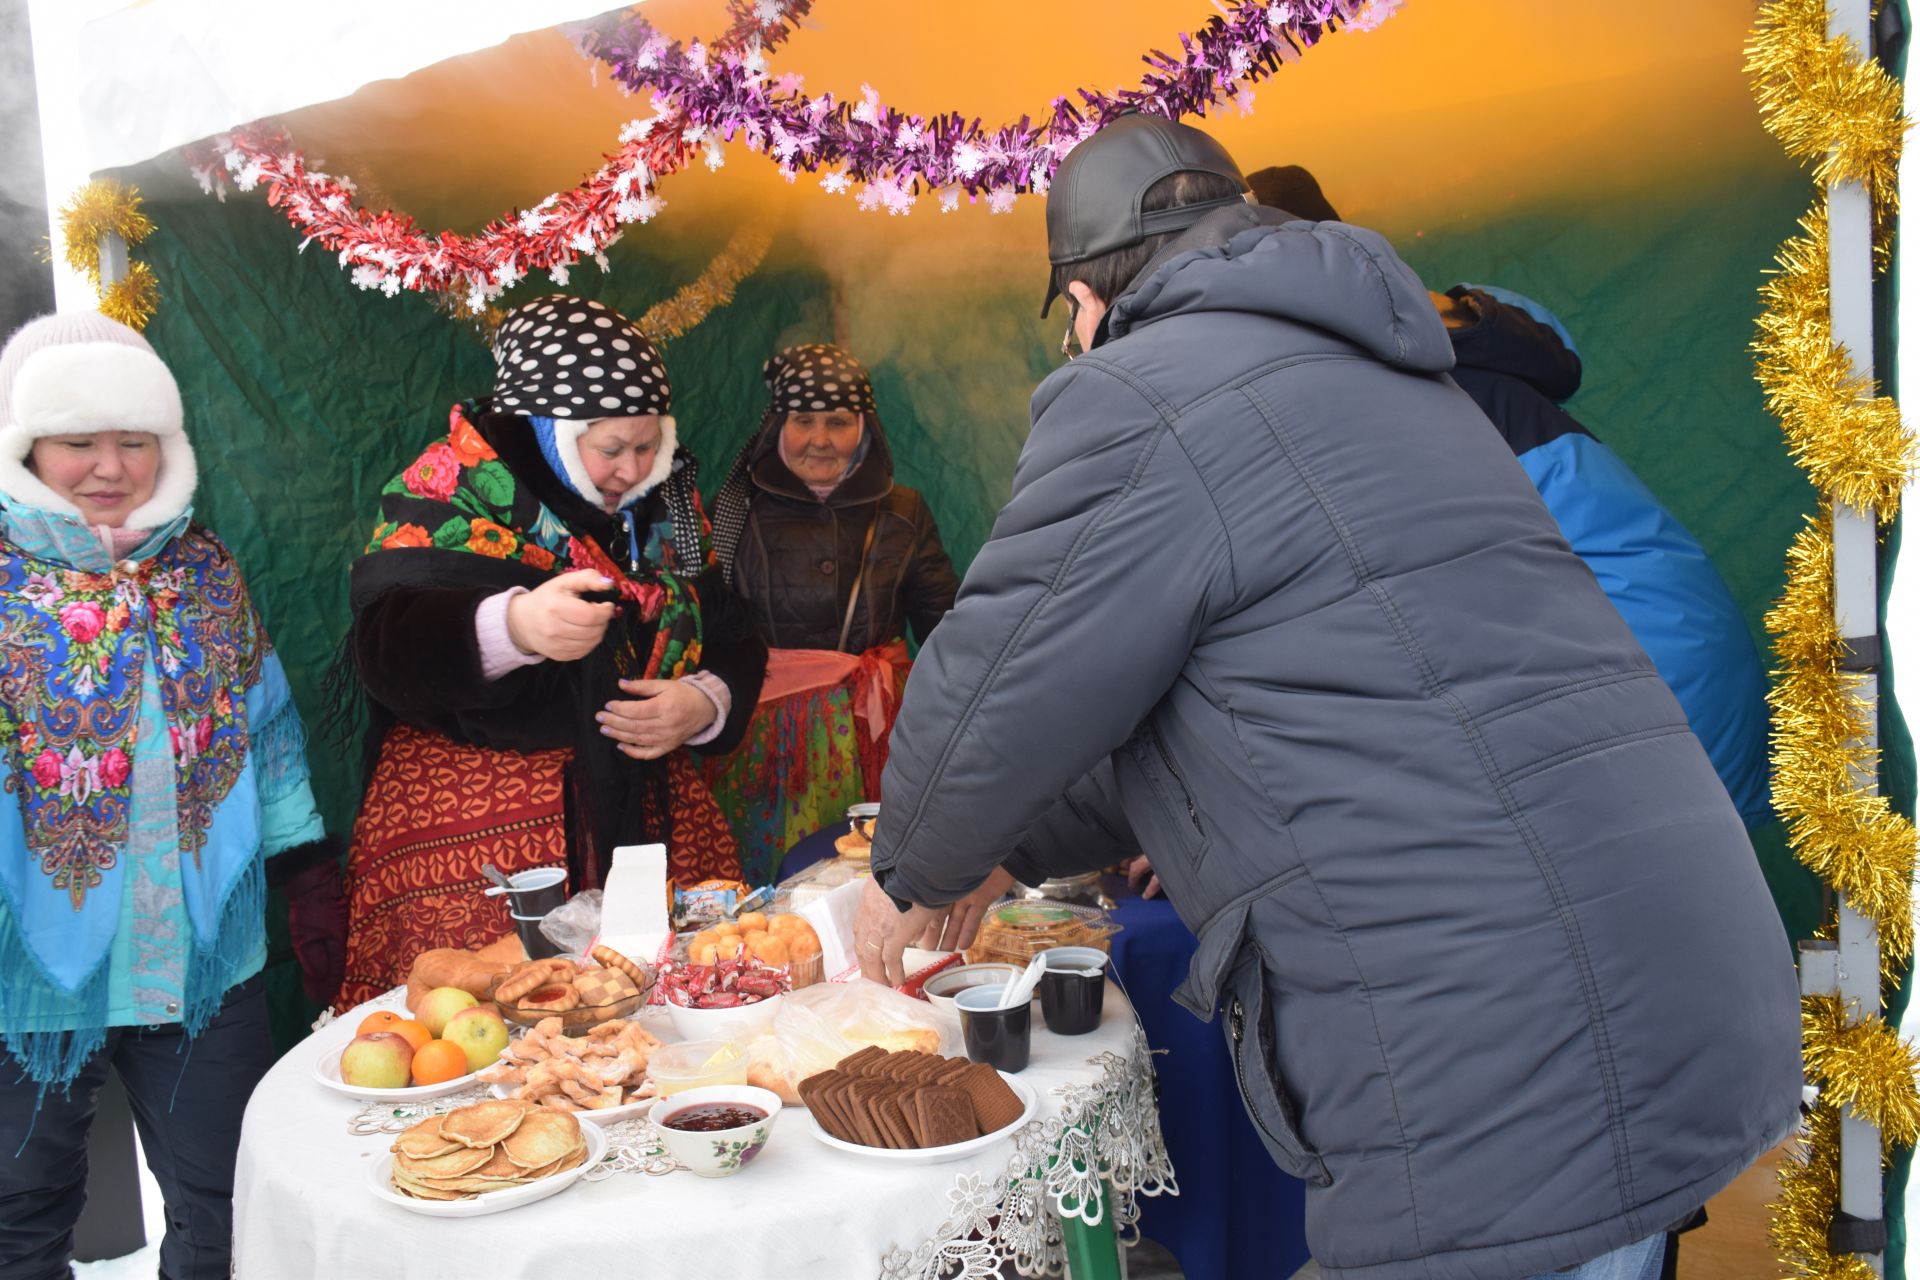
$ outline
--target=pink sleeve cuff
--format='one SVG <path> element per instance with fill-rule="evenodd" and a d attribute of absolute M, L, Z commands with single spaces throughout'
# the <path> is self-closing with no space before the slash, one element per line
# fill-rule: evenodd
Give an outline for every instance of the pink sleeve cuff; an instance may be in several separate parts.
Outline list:
<path fill-rule="evenodd" d="M 489 681 L 496 680 L 517 669 L 545 661 L 543 656 L 522 652 L 512 641 L 507 624 L 508 604 L 514 596 L 525 593 L 526 588 L 513 587 L 484 599 L 476 611 L 475 624 L 483 677 Z"/>
<path fill-rule="evenodd" d="M 682 681 L 697 689 L 711 701 L 716 712 L 714 720 L 707 728 L 688 740 L 685 745 L 692 746 L 703 745 L 717 738 L 724 728 L 731 706 L 731 691 L 723 680 L 711 672 L 702 671 L 681 677 Z"/>

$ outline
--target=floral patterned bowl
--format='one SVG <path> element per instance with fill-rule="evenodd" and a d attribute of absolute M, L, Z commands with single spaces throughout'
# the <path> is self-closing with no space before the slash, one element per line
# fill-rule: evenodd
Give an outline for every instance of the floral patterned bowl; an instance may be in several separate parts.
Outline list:
<path fill-rule="evenodd" d="M 691 1172 L 704 1177 L 726 1177 L 738 1172 L 756 1157 L 766 1144 L 783 1104 L 777 1094 L 765 1089 L 742 1085 L 720 1085 L 681 1091 L 656 1102 L 649 1115 L 668 1152 Z M 674 1128 L 668 1122 L 688 1111 L 718 1105 L 764 1113 L 761 1119 L 735 1128 L 695 1131 Z"/>

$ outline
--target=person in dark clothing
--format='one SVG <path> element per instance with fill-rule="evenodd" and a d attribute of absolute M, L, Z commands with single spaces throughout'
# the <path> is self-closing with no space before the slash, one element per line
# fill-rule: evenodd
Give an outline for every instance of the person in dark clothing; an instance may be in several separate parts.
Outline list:
<path fill-rule="evenodd" d="M 616 846 L 667 843 L 670 874 L 680 882 L 739 875 L 739 847 L 686 749 L 723 754 L 740 742 L 764 677 L 766 648 L 714 562 L 691 455 L 677 447 L 667 372 L 651 344 L 628 320 L 598 303 L 554 294 L 525 304 L 504 320 L 495 341 L 497 377 L 491 398 L 453 407 L 449 432 L 383 488 L 377 527 L 352 571 L 350 652 L 370 703 L 373 762 L 349 857 L 351 912 L 344 1003 L 363 1001 L 399 983 L 420 951 L 441 947 L 480 948 L 511 929 L 500 899 L 482 897 L 484 863 L 508 872 L 565 864 L 573 893 L 602 884 Z"/>
<path fill-rule="evenodd" d="M 838 347 L 817 344 L 788 348 L 767 361 L 763 375 L 770 394 L 767 409 L 715 505 L 717 554 L 736 591 L 748 602 L 772 647 L 861 653 L 906 637 L 908 627 L 922 645 L 952 604 L 958 584 L 931 510 L 921 493 L 895 482 L 893 461 L 865 368 Z"/>
<path fill-rule="evenodd" d="M 1179 1001 L 1203 1019 L 1220 1013 L 1246 1107 L 1276 1164 L 1307 1181 L 1307 1239 L 1328 1280 L 1511 1280 L 1555 1273 L 1637 1280 L 1658 1267 L 1664 1235 L 1796 1125 L 1801 1087 L 1797 988 L 1791 951 L 1741 823 L 1680 707 L 1478 408 L 1448 377 L 1453 347 L 1423 285 L 1378 233 L 1252 206 L 1233 159 L 1203 132 L 1155 116 L 1127 115 L 1080 143 L 1056 172 L 1047 200 L 1051 298 L 1065 294 L 1084 355 L 1042 382 L 1010 499 L 920 662 L 898 722 L 854 945 L 868 976 L 897 980 L 906 943 L 961 922 L 998 881 L 1081 873 L 1143 848 L 1199 946 Z"/>
<path fill-rule="evenodd" d="M 811 344 L 781 350 L 762 368 L 769 399 L 756 430 L 741 449 L 715 503 L 716 558 L 772 646 L 763 701 L 740 752 L 708 766 L 707 777 L 740 842 L 749 880 L 773 881 L 785 852 L 862 800 L 879 801 L 890 732 L 911 664 L 907 635 L 924 644 L 953 603 L 958 584 L 931 509 L 921 494 L 895 481 L 893 460 L 868 373 L 852 355 L 836 346 Z"/>
<path fill-rule="evenodd" d="M 1561 326 L 1535 302 L 1491 287 L 1461 285 L 1430 295 L 1447 326 L 1455 357 L 1452 379 L 1479 405 L 1521 463 L 1573 550 L 1586 562 L 1680 703 L 1747 826 L 1757 826 L 1773 818 L 1768 785 L 1768 717 L 1764 668 L 1738 604 L 1701 544 L 1612 450 L 1560 406 L 1581 388 L 1583 364 Z M 1257 171 L 1248 181 L 1262 204 L 1314 222 L 1339 220 L 1311 173 L 1296 165 Z"/>

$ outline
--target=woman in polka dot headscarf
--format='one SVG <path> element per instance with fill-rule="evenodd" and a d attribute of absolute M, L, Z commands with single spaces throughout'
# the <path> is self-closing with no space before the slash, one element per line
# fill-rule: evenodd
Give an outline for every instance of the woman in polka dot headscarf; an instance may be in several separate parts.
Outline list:
<path fill-rule="evenodd" d="M 666 842 L 671 873 L 682 882 L 739 875 L 738 845 L 687 751 L 727 752 L 742 739 L 764 675 L 766 648 L 714 560 L 691 455 L 677 444 L 670 379 L 656 349 L 625 317 L 597 302 L 552 295 L 516 308 L 497 331 L 493 395 L 452 409 L 449 431 L 384 488 L 376 531 L 353 571 L 351 653 L 371 704 L 374 765 L 354 838 L 346 1000 L 364 999 L 401 981 L 415 954 L 432 947 L 478 948 L 511 928 L 501 900 L 480 897 L 482 864 L 507 872 L 565 863 L 574 892 L 600 884 L 615 846 Z"/>
<path fill-rule="evenodd" d="M 816 344 L 787 348 L 768 361 L 762 374 L 770 396 L 759 427 L 740 454 L 714 505 L 716 554 L 772 646 L 768 689 L 815 691 L 835 679 L 852 691 L 851 708 L 770 699 L 750 730 L 750 748 L 714 769 L 717 795 L 734 820 L 748 865 L 784 849 L 789 836 L 807 834 L 849 801 L 878 798 L 886 739 L 908 664 L 906 635 L 922 642 L 953 604 L 958 584 L 931 510 L 920 493 L 897 483 L 867 370 L 839 347 Z M 778 755 L 761 747 L 764 733 L 772 744 L 805 743 L 811 758 L 849 767 L 820 768 L 798 759 L 751 777 L 754 761 Z M 780 832 L 768 832 L 750 822 L 752 814 L 788 815 Z M 821 790 L 831 783 L 841 789 L 830 797 Z M 782 716 L 805 723 L 782 727 Z"/>

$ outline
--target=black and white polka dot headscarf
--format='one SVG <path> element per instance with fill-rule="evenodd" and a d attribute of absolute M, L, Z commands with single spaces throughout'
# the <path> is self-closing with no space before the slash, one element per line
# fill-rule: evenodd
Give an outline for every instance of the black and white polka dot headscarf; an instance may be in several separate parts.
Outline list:
<path fill-rule="evenodd" d="M 517 308 L 499 325 L 492 348 L 497 367 L 493 399 L 496 409 L 525 416 L 575 420 L 671 413 L 671 385 L 658 350 L 624 316 L 599 302 L 556 294 L 538 298 Z"/>
<path fill-rule="evenodd" d="M 848 411 L 865 415 L 870 428 L 863 438 L 863 446 L 872 439 L 877 412 L 870 376 L 858 360 L 841 348 L 826 344 L 808 344 L 785 349 L 767 361 L 761 374 L 771 394 L 759 427 L 741 450 L 714 501 L 712 526 L 715 556 L 728 583 L 732 581 L 734 559 L 747 522 L 751 495 L 749 473 L 755 449 L 771 427 L 793 412 Z"/>
<path fill-rule="evenodd" d="M 868 372 L 847 352 L 828 344 L 810 344 L 786 349 L 769 359 L 762 372 L 771 395 L 767 413 L 783 415 L 796 412 L 846 411 L 867 414 L 874 413 L 874 399 Z"/>

